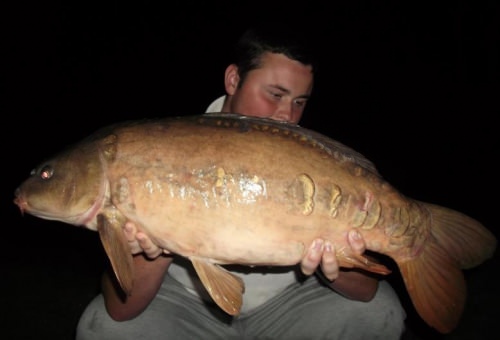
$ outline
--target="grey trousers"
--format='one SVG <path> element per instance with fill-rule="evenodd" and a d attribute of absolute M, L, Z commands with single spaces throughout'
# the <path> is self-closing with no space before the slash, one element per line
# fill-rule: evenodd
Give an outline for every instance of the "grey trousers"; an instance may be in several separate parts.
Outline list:
<path fill-rule="evenodd" d="M 386 281 L 381 281 L 376 296 L 368 303 L 355 301 L 347 299 L 319 283 L 316 277 L 312 276 L 304 282 L 291 285 L 287 289 L 264 304 L 238 317 L 230 317 L 215 305 L 207 303 L 189 292 L 177 281 L 167 275 L 157 296 L 143 313 L 130 321 L 118 322 L 111 319 L 105 309 L 102 295 L 98 295 L 87 307 L 83 313 L 77 326 L 76 340 L 146 339 L 150 340 L 163 339 L 295 339 L 346 339 L 350 340 L 361 339 L 399 339 L 404 331 L 404 322 L 406 315 L 395 292 Z"/>

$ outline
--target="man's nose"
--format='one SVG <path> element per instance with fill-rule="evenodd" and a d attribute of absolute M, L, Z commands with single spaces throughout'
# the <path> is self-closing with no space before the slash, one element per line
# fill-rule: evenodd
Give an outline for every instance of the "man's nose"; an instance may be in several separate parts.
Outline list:
<path fill-rule="evenodd" d="M 279 105 L 271 118 L 275 120 L 282 121 L 290 122 L 294 122 L 293 111 L 292 103 L 291 103 L 287 101 L 283 101 Z"/>

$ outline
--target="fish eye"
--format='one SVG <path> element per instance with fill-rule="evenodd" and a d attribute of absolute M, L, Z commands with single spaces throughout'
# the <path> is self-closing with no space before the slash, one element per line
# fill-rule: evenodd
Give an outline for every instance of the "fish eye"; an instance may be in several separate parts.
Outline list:
<path fill-rule="evenodd" d="M 53 175 L 54 170 L 53 169 L 51 166 L 47 165 L 46 165 L 42 167 L 40 171 L 40 178 L 46 180 L 46 179 L 50 179 Z"/>

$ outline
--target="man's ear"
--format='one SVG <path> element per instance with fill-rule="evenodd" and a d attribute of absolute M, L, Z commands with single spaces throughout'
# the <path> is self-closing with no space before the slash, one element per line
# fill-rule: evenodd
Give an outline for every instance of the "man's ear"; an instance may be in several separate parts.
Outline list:
<path fill-rule="evenodd" d="M 231 64 L 226 68 L 225 75 L 225 79 L 224 81 L 225 85 L 225 89 L 228 95 L 232 95 L 235 93 L 239 83 L 240 78 L 239 77 L 238 68 L 235 64 Z"/>

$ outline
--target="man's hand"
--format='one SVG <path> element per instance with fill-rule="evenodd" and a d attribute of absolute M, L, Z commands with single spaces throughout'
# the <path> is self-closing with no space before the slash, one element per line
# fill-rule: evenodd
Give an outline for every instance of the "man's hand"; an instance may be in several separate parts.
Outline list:
<path fill-rule="evenodd" d="M 152 242 L 150 238 L 145 234 L 143 232 L 137 231 L 135 224 L 131 222 L 127 222 L 124 227 L 124 232 L 129 244 L 132 254 L 138 254 L 144 252 L 147 258 L 153 259 L 159 256 L 164 253 L 166 254 L 170 253 L 168 251 L 160 248 Z"/>
<path fill-rule="evenodd" d="M 333 281 L 337 279 L 339 274 L 339 266 L 337 258 L 335 254 L 335 249 L 329 241 L 325 241 L 321 239 L 315 239 L 313 242 L 306 255 L 301 262 L 301 271 L 306 275 L 312 275 L 317 269 L 319 265 L 324 275 L 328 280 Z M 348 234 L 348 243 L 354 253 L 361 254 L 365 251 L 366 247 L 364 240 L 359 232 L 355 230 L 351 230 Z"/>

